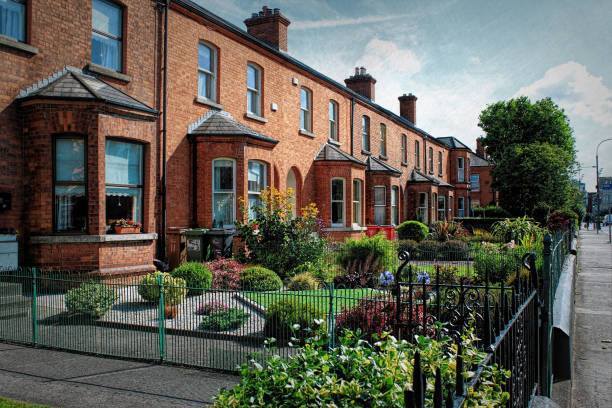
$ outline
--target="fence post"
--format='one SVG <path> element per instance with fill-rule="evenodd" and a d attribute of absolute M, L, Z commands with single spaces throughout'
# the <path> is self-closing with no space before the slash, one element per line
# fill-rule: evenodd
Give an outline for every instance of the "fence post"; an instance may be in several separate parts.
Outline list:
<path fill-rule="evenodd" d="M 33 344 L 38 344 L 37 319 L 37 272 L 36 268 L 32 268 L 33 291 L 32 298 L 32 336 Z"/>
<path fill-rule="evenodd" d="M 164 361 L 166 357 L 165 332 L 165 326 L 164 303 L 164 288 L 163 277 L 160 273 L 158 276 L 158 284 L 160 293 L 158 313 L 158 324 L 160 355 L 160 361 Z"/>
<path fill-rule="evenodd" d="M 552 236 L 548 233 L 544 236 L 543 243 L 543 257 L 542 296 L 540 299 L 541 312 L 540 313 L 541 322 L 540 331 L 540 356 L 541 360 L 540 365 L 540 394 L 549 397 L 551 393 L 551 384 L 552 364 L 551 357 L 552 353 L 551 346 L 551 329 L 552 287 L 551 254 Z"/>
<path fill-rule="evenodd" d="M 328 319 L 330 327 L 329 330 L 330 336 L 328 344 L 332 350 L 335 346 L 335 323 L 334 300 L 334 284 L 332 281 L 330 284 L 330 296 L 329 317 Z"/>

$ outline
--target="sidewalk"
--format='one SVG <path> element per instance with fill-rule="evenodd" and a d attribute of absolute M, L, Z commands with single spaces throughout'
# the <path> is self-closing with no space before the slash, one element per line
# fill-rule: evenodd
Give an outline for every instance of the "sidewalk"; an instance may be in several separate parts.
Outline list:
<path fill-rule="evenodd" d="M 207 406 L 212 403 L 212 398 L 223 387 L 230 388 L 239 381 L 239 377 L 209 370 L 190 369 L 179 367 L 98 357 L 4 343 L 0 342 L 0 396 L 8 398 L 56 407 L 78 408 L 93 407 L 141 407 L 146 408 L 169 407 L 198 407 Z"/>
<path fill-rule="evenodd" d="M 612 245 L 608 243 L 608 232 L 607 228 L 598 234 L 592 230 L 581 230 L 578 255 L 578 270 L 575 293 L 575 314 L 573 348 L 572 408 L 612 408 L 612 337 Z"/>

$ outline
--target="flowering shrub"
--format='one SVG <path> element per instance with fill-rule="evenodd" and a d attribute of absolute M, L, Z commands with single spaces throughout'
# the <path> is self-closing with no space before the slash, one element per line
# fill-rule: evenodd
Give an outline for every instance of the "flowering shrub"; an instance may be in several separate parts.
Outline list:
<path fill-rule="evenodd" d="M 199 315 L 208 315 L 212 313 L 226 311 L 229 307 L 223 303 L 219 301 L 211 301 L 206 303 L 202 304 L 196 309 L 195 313 Z"/>
<path fill-rule="evenodd" d="M 379 282 L 381 286 L 388 286 L 394 283 L 394 277 L 392 273 L 388 270 L 384 271 L 386 272 L 381 273 L 379 278 Z"/>
<path fill-rule="evenodd" d="M 122 219 L 116 219 L 114 220 L 109 220 L 111 226 L 128 227 L 135 227 L 139 228 L 143 225 L 139 222 L 133 221 L 134 220 Z"/>
<path fill-rule="evenodd" d="M 563 230 L 576 223 L 578 219 L 578 215 L 574 211 L 567 209 L 561 209 L 555 211 L 549 215 L 547 224 L 547 228 L 551 233 L 557 232 Z"/>
<path fill-rule="evenodd" d="M 234 290 L 240 288 L 240 277 L 239 273 L 247 268 L 240 263 L 232 259 L 219 257 L 219 258 L 205 263 L 206 267 L 212 272 L 212 289 L 221 289 Z"/>

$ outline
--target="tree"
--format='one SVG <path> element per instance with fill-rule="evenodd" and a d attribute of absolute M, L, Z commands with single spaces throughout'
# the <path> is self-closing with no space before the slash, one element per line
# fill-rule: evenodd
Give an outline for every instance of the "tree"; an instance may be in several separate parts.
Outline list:
<path fill-rule="evenodd" d="M 489 105 L 481 114 L 479 126 L 487 133 L 483 142 L 488 154 L 496 165 L 492 172 L 492 187 L 498 190 L 501 206 L 517 216 L 532 215 L 536 206 L 545 206 L 552 209 L 560 208 L 571 203 L 573 198 L 571 179 L 576 161 L 575 140 L 567 116 L 549 97 L 532 103 L 526 96 Z"/>

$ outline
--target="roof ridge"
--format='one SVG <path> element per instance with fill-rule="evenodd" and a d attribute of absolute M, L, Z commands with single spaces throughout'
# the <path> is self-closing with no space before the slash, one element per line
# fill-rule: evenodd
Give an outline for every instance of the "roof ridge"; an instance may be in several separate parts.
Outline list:
<path fill-rule="evenodd" d="M 65 65 L 64 68 L 51 74 L 46 78 L 40 80 L 24 90 L 20 90 L 17 99 L 21 99 L 27 97 L 33 93 L 44 89 L 59 79 L 63 77 L 69 72 L 82 71 L 77 68 L 69 65 Z"/>

